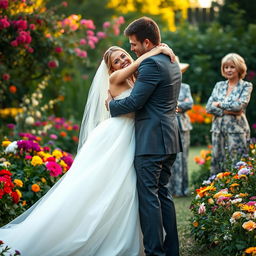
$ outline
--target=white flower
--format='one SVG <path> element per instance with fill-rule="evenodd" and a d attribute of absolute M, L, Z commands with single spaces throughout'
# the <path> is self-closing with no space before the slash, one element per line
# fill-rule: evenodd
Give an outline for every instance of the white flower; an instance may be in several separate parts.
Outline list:
<path fill-rule="evenodd" d="M 231 224 L 233 224 L 237 221 L 233 218 L 233 217 L 229 219 L 231 220 L 229 220 Z"/>
<path fill-rule="evenodd" d="M 224 240 L 232 240 L 232 235 L 231 234 L 228 234 L 224 235 Z"/>
<path fill-rule="evenodd" d="M 29 125 L 35 124 L 33 123 L 35 122 L 33 117 L 29 116 L 25 119 L 25 123 Z"/>
<path fill-rule="evenodd" d="M 17 141 L 13 141 L 13 142 L 9 144 L 6 148 L 4 152 L 7 153 L 16 153 L 16 151 L 18 147 Z"/>
<path fill-rule="evenodd" d="M 242 200 L 242 198 L 236 198 L 238 199 L 231 200 L 231 204 L 235 204 L 241 202 Z"/>

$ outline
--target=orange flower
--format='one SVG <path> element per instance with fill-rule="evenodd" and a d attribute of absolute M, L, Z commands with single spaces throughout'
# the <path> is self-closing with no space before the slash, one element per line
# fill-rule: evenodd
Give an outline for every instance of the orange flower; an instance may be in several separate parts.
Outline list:
<path fill-rule="evenodd" d="M 215 187 L 211 185 L 212 186 L 202 187 L 200 189 L 196 189 L 196 193 L 201 197 L 203 197 L 206 193 L 208 191 L 214 191 L 217 189 Z"/>
<path fill-rule="evenodd" d="M 27 204 L 26 201 L 27 200 L 23 200 L 22 202 L 22 206 L 25 206 Z"/>
<path fill-rule="evenodd" d="M 252 230 L 256 229 L 256 223 L 250 220 L 251 221 L 244 222 L 242 226 L 244 229 L 248 231 L 252 231 Z"/>
<path fill-rule="evenodd" d="M 63 131 L 61 133 L 60 131 L 60 136 L 65 137 L 67 136 L 67 133 Z"/>
<path fill-rule="evenodd" d="M 39 185 L 38 184 L 34 184 L 31 186 L 31 190 L 34 192 L 39 192 L 41 190 Z"/>
<path fill-rule="evenodd" d="M 250 247 L 246 249 L 245 252 L 245 253 L 249 254 L 256 255 L 256 247 Z"/>
<path fill-rule="evenodd" d="M 199 225 L 200 224 L 196 221 L 195 221 L 192 223 L 194 227 L 198 227 Z"/>
<path fill-rule="evenodd" d="M 9 89 L 10 93 L 14 93 L 12 94 L 16 93 L 17 89 L 17 87 L 13 85 L 12 85 L 8 87 L 10 88 Z"/>

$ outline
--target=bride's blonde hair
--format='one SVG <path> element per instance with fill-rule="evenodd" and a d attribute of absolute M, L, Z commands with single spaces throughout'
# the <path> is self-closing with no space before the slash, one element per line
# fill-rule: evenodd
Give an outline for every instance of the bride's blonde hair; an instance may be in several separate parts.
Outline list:
<path fill-rule="evenodd" d="M 107 66 L 109 74 L 111 74 L 113 72 L 112 67 L 111 56 L 113 52 L 120 51 L 124 52 L 129 58 L 133 61 L 133 60 L 129 53 L 122 48 L 117 46 L 112 46 L 104 53 L 103 58 Z"/>

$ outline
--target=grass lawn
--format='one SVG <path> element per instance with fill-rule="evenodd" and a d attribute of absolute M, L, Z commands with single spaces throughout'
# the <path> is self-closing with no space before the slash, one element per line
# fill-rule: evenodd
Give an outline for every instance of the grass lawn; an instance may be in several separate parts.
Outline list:
<path fill-rule="evenodd" d="M 178 229 L 180 242 L 180 256 L 221 256 L 213 250 L 211 250 L 204 248 L 200 248 L 200 246 L 196 244 L 190 232 L 190 218 L 192 215 L 189 209 L 190 204 L 193 196 L 189 197 L 182 197 L 174 199 L 176 208 L 176 212 L 178 225 Z M 191 147 L 189 154 L 189 176 L 190 178 L 192 173 L 197 171 L 198 166 L 194 162 L 194 157 L 200 154 L 200 150 L 208 148 L 206 146 L 204 147 Z"/>

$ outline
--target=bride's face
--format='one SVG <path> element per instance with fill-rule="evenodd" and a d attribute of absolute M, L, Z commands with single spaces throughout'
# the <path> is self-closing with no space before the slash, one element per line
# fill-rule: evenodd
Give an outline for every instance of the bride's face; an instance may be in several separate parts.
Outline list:
<path fill-rule="evenodd" d="M 124 52 L 120 50 L 119 52 L 119 50 L 114 52 L 111 55 L 111 61 L 112 69 L 113 73 L 115 71 L 126 67 L 132 63 L 132 59 Z"/>

